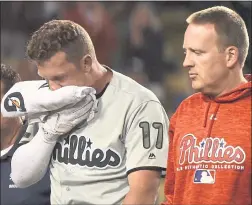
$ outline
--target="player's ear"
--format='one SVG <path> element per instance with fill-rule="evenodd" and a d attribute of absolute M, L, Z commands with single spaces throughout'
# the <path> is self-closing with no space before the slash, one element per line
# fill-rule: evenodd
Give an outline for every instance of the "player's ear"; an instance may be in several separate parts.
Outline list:
<path fill-rule="evenodd" d="M 81 69 L 85 72 L 90 72 L 90 71 L 92 67 L 92 59 L 90 55 L 88 54 L 86 55 L 82 58 L 80 63 L 81 67 Z"/>

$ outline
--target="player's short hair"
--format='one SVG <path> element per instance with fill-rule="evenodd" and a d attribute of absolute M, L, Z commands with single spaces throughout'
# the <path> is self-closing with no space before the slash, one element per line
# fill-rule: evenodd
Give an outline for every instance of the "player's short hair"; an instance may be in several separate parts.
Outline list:
<path fill-rule="evenodd" d="M 58 52 L 61 51 L 65 52 L 68 60 L 74 62 L 81 59 L 84 55 L 89 54 L 93 57 L 95 57 L 95 52 L 93 44 L 91 39 L 89 35 L 83 27 L 76 23 L 69 20 L 51 20 L 43 25 L 36 31 L 33 34 L 27 46 L 27 55 L 30 59 L 35 61 L 40 64 L 48 60 L 54 55 Z"/>
<path fill-rule="evenodd" d="M 4 91 L 3 95 L 4 94 L 16 83 L 20 81 L 21 81 L 20 75 L 9 66 L 6 65 L 1 63 L 1 81 L 3 82 L 4 86 Z"/>
<path fill-rule="evenodd" d="M 237 47 L 239 51 L 239 55 L 238 60 L 242 67 L 243 66 L 247 56 L 249 47 L 249 38 L 246 26 L 244 21 L 239 14 L 232 10 L 226 7 L 222 6 L 216 6 L 196 12 L 190 15 L 185 21 L 189 24 L 205 24 L 209 23 L 214 25 L 217 34 L 219 38 L 219 49 L 222 50 L 229 46 L 233 46 Z"/>

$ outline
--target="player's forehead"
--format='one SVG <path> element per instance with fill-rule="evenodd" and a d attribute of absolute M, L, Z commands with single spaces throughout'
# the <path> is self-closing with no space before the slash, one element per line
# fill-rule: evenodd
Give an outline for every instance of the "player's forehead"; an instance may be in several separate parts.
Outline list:
<path fill-rule="evenodd" d="M 59 51 L 61 52 L 58 52 L 49 59 L 39 64 L 37 62 L 38 74 L 38 75 L 45 79 L 51 80 L 63 77 L 64 76 L 68 73 L 69 70 L 74 69 L 74 64 L 68 61 L 67 58 L 66 54 L 67 53 Z"/>
<path fill-rule="evenodd" d="M 67 62 L 68 64 L 67 55 L 65 52 L 61 51 L 58 52 L 56 52 L 53 56 L 46 60 L 42 62 L 41 62 L 38 64 L 37 65 L 41 67 L 59 67 L 64 66 Z"/>

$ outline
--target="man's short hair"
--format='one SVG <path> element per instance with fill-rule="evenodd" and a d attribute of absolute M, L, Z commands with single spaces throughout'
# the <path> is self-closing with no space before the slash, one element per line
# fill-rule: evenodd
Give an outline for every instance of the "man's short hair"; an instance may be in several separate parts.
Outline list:
<path fill-rule="evenodd" d="M 35 61 L 40 64 L 49 59 L 58 52 L 61 51 L 65 52 L 69 61 L 75 62 L 81 59 L 84 55 L 89 54 L 93 57 L 95 57 L 95 52 L 93 44 L 91 39 L 89 35 L 85 30 L 85 29 L 76 23 L 68 20 L 53 20 L 48 22 L 41 26 L 38 30 L 34 32 L 28 44 L 27 49 L 27 54 L 30 59 Z"/>
<path fill-rule="evenodd" d="M 4 94 L 16 83 L 20 81 L 21 81 L 20 75 L 15 71 L 12 69 L 11 68 L 11 67 L 1 63 L 1 80 L 4 85 L 4 91 L 3 95 Z"/>
<path fill-rule="evenodd" d="M 214 25 L 217 34 L 219 38 L 220 48 L 218 49 L 223 50 L 229 46 L 233 46 L 237 47 L 239 51 L 239 55 L 238 60 L 243 68 L 248 53 L 249 45 L 249 38 L 246 26 L 244 21 L 239 14 L 232 10 L 226 7 L 222 6 L 216 6 L 196 12 L 190 15 L 185 21 L 189 24 L 205 24 L 209 23 Z"/>

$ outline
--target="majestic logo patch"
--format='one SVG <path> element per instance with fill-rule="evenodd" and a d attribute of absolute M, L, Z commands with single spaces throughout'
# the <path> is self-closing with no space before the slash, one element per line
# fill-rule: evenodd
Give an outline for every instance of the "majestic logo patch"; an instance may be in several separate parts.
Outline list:
<path fill-rule="evenodd" d="M 154 153 L 150 153 L 148 158 L 151 159 L 156 159 L 156 157 Z"/>
<path fill-rule="evenodd" d="M 72 135 L 67 137 L 66 137 L 63 142 L 58 142 L 55 147 L 53 153 L 53 159 L 54 161 L 58 161 L 60 163 L 76 165 L 90 167 L 88 168 L 96 167 L 98 168 L 115 167 L 119 166 L 121 162 L 121 158 L 119 154 L 114 150 L 110 148 L 108 148 L 104 150 L 97 148 L 96 149 L 92 148 L 92 146 L 93 142 L 89 138 L 88 140 L 83 136 Z"/>
<path fill-rule="evenodd" d="M 6 111 L 10 112 L 17 111 L 22 112 L 26 112 L 26 107 L 25 109 L 24 101 L 23 97 L 20 92 L 16 92 L 9 94 L 6 98 L 4 102 L 4 106 L 6 110 Z"/>

